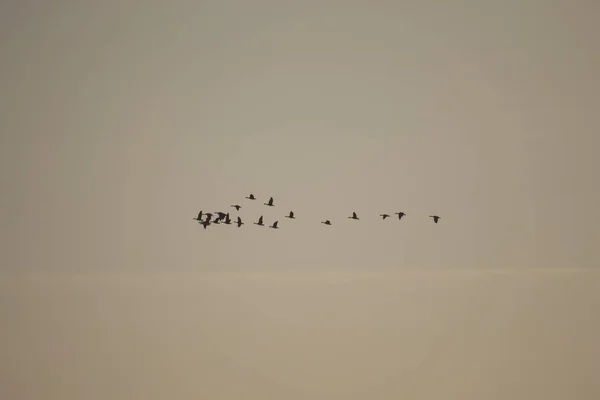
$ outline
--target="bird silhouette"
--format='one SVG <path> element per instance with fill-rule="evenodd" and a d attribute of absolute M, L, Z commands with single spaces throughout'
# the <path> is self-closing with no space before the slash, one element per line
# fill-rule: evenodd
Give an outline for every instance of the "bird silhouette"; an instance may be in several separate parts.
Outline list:
<path fill-rule="evenodd" d="M 192 218 L 198 221 L 201 221 L 202 220 L 203 212 L 201 211 L 200 210 L 197 216 L 198 217 Z"/>
<path fill-rule="evenodd" d="M 225 219 L 224 223 L 228 225 L 231 224 L 232 221 L 231 221 L 229 213 L 227 213 Z"/>
<path fill-rule="evenodd" d="M 390 216 L 391 215 L 385 214 L 380 214 L 380 215 L 382 218 L 384 220 Z"/>
<path fill-rule="evenodd" d="M 429 217 L 433 218 L 435 224 L 436 222 L 436 225 L 441 217 L 437 216 L 438 215 L 434 215 Z"/>
<path fill-rule="evenodd" d="M 260 216 L 260 217 L 257 222 L 253 223 L 260 226 L 264 226 L 263 221 L 263 216 Z"/>
<path fill-rule="evenodd" d="M 276 221 L 273 223 L 274 224 L 268 227 L 275 229 L 278 229 L 278 221 Z"/>
<path fill-rule="evenodd" d="M 245 199 L 256 200 L 255 196 L 252 194 L 250 194 L 250 195 L 246 197 L 247 198 Z"/>
<path fill-rule="evenodd" d="M 240 226 L 244 224 L 239 216 L 237 218 L 237 227 L 239 227 L 237 228 L 242 227 Z"/>
<path fill-rule="evenodd" d="M 406 215 L 404 212 L 398 212 L 394 214 L 398 215 L 398 219 L 401 220 L 402 217 Z"/>
<path fill-rule="evenodd" d="M 207 213 L 203 214 L 206 216 L 206 221 L 210 222 L 213 215 L 212 213 Z"/>
<path fill-rule="evenodd" d="M 206 229 L 208 225 L 209 226 L 211 223 L 208 219 L 202 222 L 200 222 L 203 226 L 204 229 Z"/>
<path fill-rule="evenodd" d="M 291 210 L 288 216 L 286 216 L 286 218 L 295 219 L 294 212 L 292 211 Z"/>
<path fill-rule="evenodd" d="M 274 206 L 274 201 L 273 197 L 271 197 L 268 203 L 264 203 L 264 205 L 270 206 Z"/>
<path fill-rule="evenodd" d="M 240 211 L 238 210 L 242 207 L 239 205 L 232 205 L 230 206 L 236 209 L 236 211 Z"/>
<path fill-rule="evenodd" d="M 226 218 L 227 214 L 228 213 L 220 212 L 216 212 L 217 216 L 218 214 L 218 219 L 220 220 L 224 220 Z"/>
<path fill-rule="evenodd" d="M 331 222 L 328 220 L 326 220 L 320 223 L 327 225 L 331 225 Z"/>
<path fill-rule="evenodd" d="M 356 212 L 353 212 L 353 215 L 351 217 L 347 217 L 350 219 L 359 220 L 358 216 L 357 216 Z"/>

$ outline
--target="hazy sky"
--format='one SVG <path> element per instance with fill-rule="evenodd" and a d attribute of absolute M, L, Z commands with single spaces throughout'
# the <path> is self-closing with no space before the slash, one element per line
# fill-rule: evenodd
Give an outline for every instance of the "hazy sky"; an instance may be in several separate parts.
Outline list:
<path fill-rule="evenodd" d="M 190 1 L 141 1 L 7 0 L 0 2 L 0 285 L 6 356 L 0 363 L 0 387 L 11 399 L 96 398 L 87 393 L 102 373 L 91 366 L 121 357 L 122 366 L 147 356 L 164 366 L 186 356 L 182 346 L 170 354 L 168 341 L 197 346 L 178 370 L 191 389 L 159 372 L 125 370 L 134 382 L 165 382 L 164 391 L 141 392 L 109 379 L 92 392 L 100 398 L 211 398 L 347 398 L 434 398 L 430 381 L 484 388 L 489 392 L 434 392 L 446 398 L 567 398 L 579 387 L 578 399 L 597 398 L 600 391 L 590 372 L 600 370 L 591 337 L 600 337 L 598 274 L 600 135 L 600 4 L 591 0 L 303 1 L 248 0 Z M 453 332 L 447 350 L 466 344 L 463 318 L 479 321 L 481 295 L 502 316 L 470 334 L 479 345 L 461 355 L 439 352 L 433 364 L 449 366 L 464 361 L 481 378 L 475 383 L 397 360 L 416 346 L 429 346 L 423 338 L 435 323 L 439 332 Z M 480 346 L 500 334 L 500 328 L 509 345 L 493 354 L 513 361 L 503 372 L 514 373 L 516 365 L 529 365 L 541 375 L 530 384 L 490 384 L 503 373 L 483 372 Z M 239 214 L 248 224 L 240 229 L 221 225 L 205 231 L 191 219 L 200 210 L 215 211 L 236 203 L 244 205 Z M 230 360 L 242 353 L 256 362 L 266 381 L 225 368 L 215 360 Z M 233 329 L 256 338 L 261 327 L 264 347 L 271 343 L 278 356 L 266 362 L 251 341 L 243 345 L 227 335 Z M 535 327 L 563 330 L 526 362 L 518 358 L 524 349 L 537 349 L 525 337 L 544 340 Z M 356 376 L 381 377 L 378 367 L 391 376 L 410 371 L 416 383 L 409 389 L 395 380 L 361 385 Z M 83 326 L 104 326 L 99 314 L 110 310 L 113 325 L 128 326 L 128 332 L 107 338 Z M 279 367 L 300 354 L 318 354 L 330 360 L 299 371 Z M 201 325 L 225 353 L 208 356 L 196 331 Z M 557 360 L 579 364 L 543 373 L 550 361 L 539 358 L 553 348 Z M 268 224 L 279 218 L 281 230 L 259 228 L 249 223 L 262 214 Z M 209 385 L 219 380 L 246 390 L 242 396 Z M 331 381 L 310 374 L 354 366 Z M 119 350 L 142 342 L 142 335 L 156 335 L 134 355 Z M 351 347 L 373 352 L 362 364 L 347 353 Z M 46 351 L 60 347 L 66 363 L 56 366 Z M 406 212 L 406 220 L 378 220 L 378 213 Z M 24 379 L 32 365 L 38 365 L 37 387 Z M 402 312 L 414 325 L 414 335 L 403 332 Z M 337 325 L 316 311 L 322 309 L 342 319 Z M 556 319 L 546 316 L 549 301 L 559 309 Z M 451 306 L 456 320 L 437 319 Z M 437 226 L 427 217 L 434 213 L 443 217 Z M 151 315 L 154 307 L 176 317 Z M 251 192 L 260 199 L 252 204 L 243 198 Z M 76 388 L 67 377 L 79 371 Z M 261 205 L 272 195 L 277 207 Z M 58 381 L 46 374 L 65 370 Z M 556 386 L 535 391 L 546 380 Z M 298 220 L 282 218 L 293 209 Z M 355 210 L 362 220 L 346 219 Z M 199 376 L 186 375 L 194 364 Z M 330 218 L 330 228 L 318 223 Z M 390 356 L 402 365 L 393 368 Z M 392 286 L 404 294 L 392 295 Z"/>

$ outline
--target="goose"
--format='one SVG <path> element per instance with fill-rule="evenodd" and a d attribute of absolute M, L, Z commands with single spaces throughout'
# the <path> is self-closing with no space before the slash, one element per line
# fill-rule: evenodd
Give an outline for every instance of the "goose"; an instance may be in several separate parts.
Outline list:
<path fill-rule="evenodd" d="M 253 223 L 260 226 L 264 226 L 263 221 L 263 216 L 260 216 L 260 217 L 257 222 Z"/>
<path fill-rule="evenodd" d="M 238 210 L 242 207 L 239 205 L 232 205 L 230 206 L 236 209 L 236 211 L 240 211 Z"/>
<path fill-rule="evenodd" d="M 391 215 L 385 214 L 380 214 L 380 215 L 382 218 L 384 220 L 390 216 Z"/>
<path fill-rule="evenodd" d="M 326 220 L 320 223 L 327 225 L 331 225 L 331 222 L 328 220 Z"/>
<path fill-rule="evenodd" d="M 271 197 L 268 203 L 264 203 L 264 205 L 270 206 L 274 206 L 273 201 L 274 203 L 274 201 L 273 197 Z"/>
<path fill-rule="evenodd" d="M 204 220 L 206 221 L 200 222 L 203 226 L 204 230 L 205 229 L 212 223 L 208 220 Z"/>
<path fill-rule="evenodd" d="M 192 218 L 198 221 L 201 221 L 202 220 L 203 212 L 201 211 L 200 210 L 196 218 Z"/>
<path fill-rule="evenodd" d="M 218 214 L 218 219 L 222 220 L 226 218 L 227 214 L 228 213 L 220 212 L 216 212 L 217 216 Z"/>
<path fill-rule="evenodd" d="M 206 217 L 206 221 L 209 222 L 210 222 L 213 215 L 212 213 L 206 213 L 204 214 Z"/>
<path fill-rule="evenodd" d="M 429 217 L 433 218 L 434 222 L 435 223 L 437 224 L 439 219 L 442 218 L 436 215 L 434 215 Z"/>
<path fill-rule="evenodd" d="M 224 223 L 228 225 L 232 223 L 230 222 L 232 222 L 230 218 L 229 213 L 227 213 L 226 216 Z"/>
<path fill-rule="evenodd" d="M 252 194 L 250 194 L 250 195 L 246 197 L 247 198 L 245 199 L 256 200 L 255 196 Z"/>
<path fill-rule="evenodd" d="M 398 215 L 398 216 L 399 221 L 402 217 L 406 215 L 404 212 L 398 212 L 394 214 Z"/>
<path fill-rule="evenodd" d="M 286 218 L 295 219 L 294 212 L 292 211 L 291 210 L 288 216 L 286 216 Z"/>
<path fill-rule="evenodd" d="M 275 229 L 278 229 L 278 221 L 276 221 L 273 223 L 274 224 L 268 227 Z"/>
<path fill-rule="evenodd" d="M 237 228 L 242 227 L 240 226 L 244 224 L 239 216 L 237 218 L 237 227 L 239 227 Z"/>
<path fill-rule="evenodd" d="M 359 220 L 358 216 L 357 216 L 356 212 L 353 212 L 353 215 L 351 217 L 347 217 L 350 219 Z"/>

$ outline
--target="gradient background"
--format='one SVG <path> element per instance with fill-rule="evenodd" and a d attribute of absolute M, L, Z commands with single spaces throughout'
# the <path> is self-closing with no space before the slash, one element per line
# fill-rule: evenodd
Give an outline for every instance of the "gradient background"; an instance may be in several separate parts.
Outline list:
<path fill-rule="evenodd" d="M 600 161 L 595 155 L 600 143 L 600 3 L 591 0 L 417 1 L 143 1 L 5 0 L 0 3 L 0 217 L 0 398 L 7 399 L 396 399 L 600 399 L 600 276 L 598 268 Z M 215 211 L 236 203 L 245 206 L 239 213 L 248 223 L 242 229 L 220 226 L 205 231 L 190 219 L 200 210 Z M 268 224 L 279 218 L 281 230 L 261 229 L 249 223 L 263 213 Z M 377 213 L 406 211 L 406 220 L 378 220 Z M 250 204 L 243 198 L 252 191 L 260 200 Z M 298 214 L 295 222 L 282 218 L 291 209 Z M 434 212 L 443 217 L 437 226 L 427 217 Z M 274 195 L 276 208 L 261 204 Z M 355 210 L 362 221 L 346 219 Z M 328 217 L 334 226 L 318 224 Z"/>

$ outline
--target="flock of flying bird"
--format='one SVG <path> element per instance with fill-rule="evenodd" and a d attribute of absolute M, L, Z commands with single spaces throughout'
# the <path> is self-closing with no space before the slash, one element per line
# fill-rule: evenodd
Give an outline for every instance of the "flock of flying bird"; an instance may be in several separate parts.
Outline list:
<path fill-rule="evenodd" d="M 245 224 L 239 216 L 235 221 L 230 218 L 230 214 L 222 212 L 208 213 L 204 213 L 200 211 L 197 216 L 193 219 L 198 221 L 205 229 L 211 225 L 223 224 L 230 225 L 232 224 L 237 225 L 238 228 Z M 263 220 L 262 214 L 254 224 L 260 226 L 265 226 Z M 272 196 L 267 203 L 263 205 L 274 207 L 274 200 Z M 268 227 L 275 229 L 279 229 L 278 222 L 280 221 L 275 221 Z M 295 219 L 294 211 L 290 211 L 285 217 L 291 219 Z M 441 217 L 432 214 L 431 217 L 436 225 Z M 360 220 L 356 212 L 353 212 L 349 219 Z M 398 219 L 401 220 L 406 214 L 403 212 L 396 212 L 395 215 L 398 215 Z M 235 204 L 230 206 L 238 211 L 242 208 L 240 205 Z M 251 200 L 256 200 L 256 197 L 252 194 L 251 194 L 245 198 Z M 383 213 L 379 215 L 384 220 L 391 215 Z M 327 220 L 320 222 L 325 225 L 332 225 L 330 220 Z"/>

